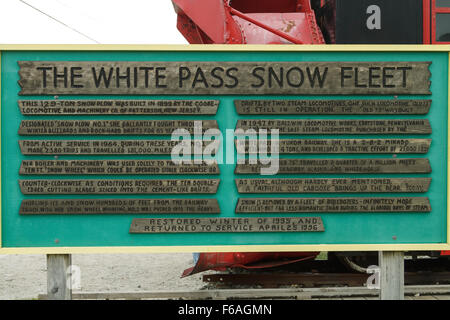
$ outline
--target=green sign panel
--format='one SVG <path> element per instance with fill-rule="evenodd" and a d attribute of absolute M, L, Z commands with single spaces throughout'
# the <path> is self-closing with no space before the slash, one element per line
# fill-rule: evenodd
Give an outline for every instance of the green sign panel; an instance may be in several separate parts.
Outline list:
<path fill-rule="evenodd" d="M 437 250 L 449 248 L 449 227 L 447 204 L 448 158 L 449 51 L 390 48 L 384 51 L 370 51 L 350 46 L 340 50 L 303 51 L 301 46 L 277 46 L 271 51 L 252 51 L 249 47 L 215 50 L 205 47 L 195 51 L 182 47 L 89 47 L 72 50 L 50 47 L 11 47 L 1 50 L 1 208 L 0 253 L 226 251 L 256 251 Z"/>

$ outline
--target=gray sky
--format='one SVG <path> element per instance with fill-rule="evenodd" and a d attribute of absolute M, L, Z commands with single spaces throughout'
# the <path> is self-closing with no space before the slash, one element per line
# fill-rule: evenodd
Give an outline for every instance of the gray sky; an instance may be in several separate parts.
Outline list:
<path fill-rule="evenodd" d="M 187 42 L 176 28 L 176 15 L 170 0 L 28 0 L 0 0 L 0 44 L 93 44 L 97 43 L 106 44 L 186 44 Z"/>

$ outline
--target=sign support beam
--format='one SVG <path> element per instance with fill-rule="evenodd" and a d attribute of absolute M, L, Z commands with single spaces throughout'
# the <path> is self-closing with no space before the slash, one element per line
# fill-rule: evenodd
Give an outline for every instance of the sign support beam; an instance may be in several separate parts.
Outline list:
<path fill-rule="evenodd" d="M 404 300 L 404 252 L 400 251 L 379 251 L 380 279 L 380 300 Z"/>
<path fill-rule="evenodd" d="M 71 254 L 47 254 L 47 300 L 72 300 L 71 278 L 70 274 L 71 258 L 72 258 Z"/>

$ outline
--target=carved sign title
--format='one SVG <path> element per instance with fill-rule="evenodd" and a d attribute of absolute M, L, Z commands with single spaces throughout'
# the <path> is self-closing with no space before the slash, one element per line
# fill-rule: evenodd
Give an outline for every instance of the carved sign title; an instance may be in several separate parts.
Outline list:
<path fill-rule="evenodd" d="M 56 94 L 114 94 L 142 95 L 159 94 L 163 95 L 172 94 L 308 94 L 353 94 L 357 95 L 370 94 L 430 94 L 430 81 L 429 62 L 262 62 L 164 62 L 72 61 L 19 61 L 21 95 Z"/>

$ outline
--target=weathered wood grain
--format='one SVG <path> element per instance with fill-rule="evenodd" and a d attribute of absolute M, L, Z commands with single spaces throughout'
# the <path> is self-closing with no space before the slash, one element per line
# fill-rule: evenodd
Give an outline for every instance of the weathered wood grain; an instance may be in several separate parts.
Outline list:
<path fill-rule="evenodd" d="M 22 154 L 27 155 L 120 155 L 124 154 L 137 155 L 145 155 L 149 154 L 160 155 L 170 155 L 174 147 L 180 144 L 180 141 L 172 140 L 162 140 L 156 139 L 154 140 L 19 140 L 19 146 Z M 191 140 L 190 145 L 191 154 L 201 154 L 206 146 L 214 142 Z"/>
<path fill-rule="evenodd" d="M 301 213 L 328 212 L 330 213 L 359 212 L 431 212 L 431 206 L 428 198 L 424 197 L 364 197 L 359 198 L 345 197 L 337 198 L 239 198 L 235 212 L 238 213 Z"/>
<path fill-rule="evenodd" d="M 400 158 L 395 159 L 391 158 L 353 159 L 279 159 L 278 167 L 279 167 L 277 174 L 299 174 L 306 173 L 310 174 L 329 173 L 419 173 L 431 173 L 430 161 L 426 158 Z M 260 174 L 262 168 L 269 167 L 260 163 L 253 164 L 248 161 L 245 163 L 237 163 L 235 170 L 235 174 Z"/>
<path fill-rule="evenodd" d="M 149 179 L 141 180 L 119 179 L 81 179 L 77 180 L 69 179 L 59 180 L 61 179 L 35 179 L 31 180 L 19 180 L 20 191 L 24 194 L 192 194 L 216 194 L 221 179 Z"/>
<path fill-rule="evenodd" d="M 76 214 L 86 215 L 93 214 L 185 214 L 189 213 L 198 214 L 216 214 L 220 213 L 220 208 L 217 199 L 202 199 L 190 198 L 188 199 L 26 199 L 22 201 L 19 213 L 22 215 L 53 215 Z"/>
<path fill-rule="evenodd" d="M 215 175 L 220 174 L 220 170 L 216 161 L 196 163 L 184 163 L 180 164 L 176 163 L 171 160 L 134 159 L 126 160 L 123 159 L 119 160 L 99 159 L 100 160 L 23 160 L 19 170 L 19 175 L 40 175 L 42 174 L 49 175 L 119 175 L 129 174 L 130 175 L 175 175 L 184 174 L 207 175 L 211 174 Z"/>
<path fill-rule="evenodd" d="M 215 115 L 219 104 L 219 100 L 105 100 L 101 99 L 91 100 L 67 100 L 60 99 L 56 100 L 19 100 L 18 103 L 21 113 L 28 116 L 47 115 L 125 115 L 131 114 L 148 115 Z"/>
<path fill-rule="evenodd" d="M 357 114 L 362 114 L 366 115 L 375 114 L 427 114 L 431 105 L 431 100 L 413 99 L 353 99 L 331 100 L 315 99 L 307 100 L 303 99 L 289 100 L 273 100 L 266 99 L 262 100 L 235 100 L 234 102 L 237 113 L 243 115 L 280 115 L 284 114 L 301 115 L 319 115 L 328 114 L 333 115 L 346 114 L 350 115 Z"/>
<path fill-rule="evenodd" d="M 391 62 L 368 61 L 346 62 L 339 61 L 321 62 L 306 62 L 302 61 L 286 62 L 203 62 L 180 62 L 90 61 L 18 61 L 21 89 L 19 95 L 195 95 L 218 94 L 266 95 L 270 94 L 293 95 L 355 95 L 430 94 L 430 62 L 415 61 Z"/>
<path fill-rule="evenodd" d="M 278 152 L 281 154 L 350 154 L 385 154 L 396 153 L 415 154 L 413 153 L 422 154 L 427 153 L 431 144 L 431 139 L 278 139 Z M 238 153 L 245 154 L 254 154 L 262 151 L 268 154 L 272 154 L 272 140 L 265 141 L 252 139 L 248 140 L 238 139 L 235 142 Z"/>
<path fill-rule="evenodd" d="M 325 231 L 323 222 L 320 217 L 280 217 L 242 218 L 238 217 L 236 218 L 192 218 L 188 219 L 158 218 L 136 218 L 132 221 L 129 232 L 132 233 L 214 233 L 232 233 L 241 232 L 245 233 L 254 232 L 318 232 Z"/>
<path fill-rule="evenodd" d="M 22 120 L 19 129 L 18 134 L 23 136 L 36 135 L 95 135 L 172 135 L 176 129 L 183 129 L 192 134 L 197 133 L 202 134 L 209 129 L 218 129 L 217 120 Z"/>
<path fill-rule="evenodd" d="M 304 134 L 332 135 L 348 134 L 352 135 L 371 134 L 383 135 L 390 134 L 431 134 L 432 130 L 429 120 L 425 119 L 405 119 L 407 120 L 373 119 L 369 120 L 363 119 L 329 119 L 325 120 L 317 119 L 241 119 L 237 121 L 236 129 L 240 129 L 245 131 L 254 130 L 260 134 L 261 130 L 266 130 L 269 134 L 273 129 L 278 130 L 279 135 Z"/>
<path fill-rule="evenodd" d="M 251 193 L 255 194 L 274 193 L 389 193 L 387 192 L 397 193 L 401 192 L 408 193 L 416 193 L 427 192 L 432 178 L 290 178 L 258 179 L 234 179 L 239 193 Z"/>

